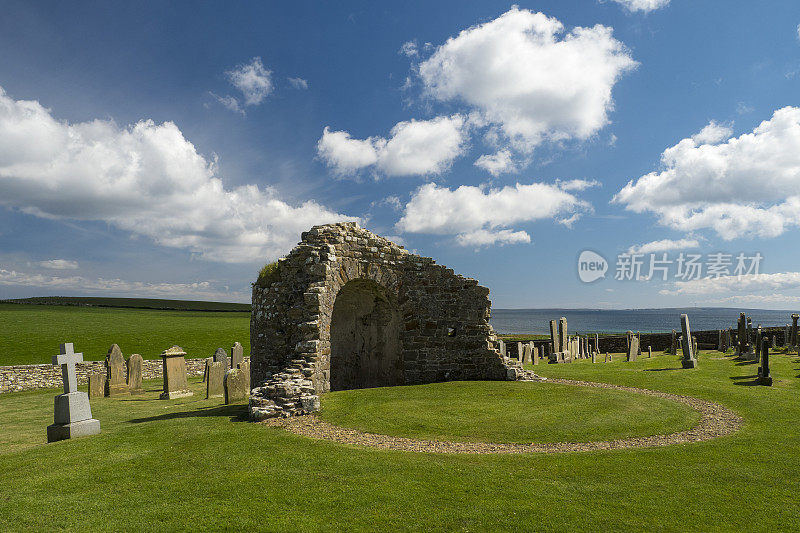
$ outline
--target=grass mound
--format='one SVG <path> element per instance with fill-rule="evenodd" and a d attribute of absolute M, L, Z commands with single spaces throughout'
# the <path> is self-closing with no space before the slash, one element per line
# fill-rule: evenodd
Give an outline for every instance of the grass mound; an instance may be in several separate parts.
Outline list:
<path fill-rule="evenodd" d="M 389 387 L 332 392 L 323 396 L 321 418 L 333 424 L 357 429 L 366 432 L 430 440 L 472 441 L 506 443 L 586 442 L 671 433 L 691 428 L 699 419 L 699 414 L 689 407 L 664 399 L 645 396 L 630 392 L 547 383 L 495 382 L 449 382 L 403 387 Z"/>

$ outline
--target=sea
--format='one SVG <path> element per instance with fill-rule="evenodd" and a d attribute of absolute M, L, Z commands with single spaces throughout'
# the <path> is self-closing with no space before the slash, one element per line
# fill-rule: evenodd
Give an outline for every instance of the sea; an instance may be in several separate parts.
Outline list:
<path fill-rule="evenodd" d="M 549 320 L 557 320 L 562 316 L 567 318 L 569 333 L 622 333 L 629 331 L 648 333 L 660 333 L 669 332 L 673 329 L 681 331 L 680 314 L 688 314 L 691 328 L 696 331 L 735 328 L 741 311 L 752 318 L 753 326 L 783 326 L 791 321 L 791 311 L 782 310 L 778 311 L 758 309 L 692 307 L 687 308 L 635 309 L 617 310 L 583 309 L 492 309 L 490 323 L 496 332 L 502 334 L 549 334 Z"/>

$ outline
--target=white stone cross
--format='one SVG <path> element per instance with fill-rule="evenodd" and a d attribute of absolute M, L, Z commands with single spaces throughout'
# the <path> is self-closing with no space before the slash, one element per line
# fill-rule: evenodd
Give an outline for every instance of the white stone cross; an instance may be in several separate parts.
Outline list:
<path fill-rule="evenodd" d="M 52 365 L 61 365 L 62 371 L 62 377 L 65 394 L 73 392 L 77 392 L 77 380 L 75 363 L 83 361 L 83 353 L 74 353 L 73 343 L 65 343 L 60 345 L 60 354 L 52 356 Z"/>

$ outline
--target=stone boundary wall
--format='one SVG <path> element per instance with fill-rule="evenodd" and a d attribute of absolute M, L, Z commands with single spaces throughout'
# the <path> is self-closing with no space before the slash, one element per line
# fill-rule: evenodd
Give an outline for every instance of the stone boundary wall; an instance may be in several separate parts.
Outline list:
<path fill-rule="evenodd" d="M 4 393 L 38 389 L 59 388 L 63 387 L 61 368 L 50 364 L 0 366 L 0 394 Z M 106 373 L 105 361 L 88 361 L 76 364 L 76 373 L 79 385 L 88 383 L 88 375 L 98 373 Z M 162 379 L 162 359 L 143 360 L 142 371 L 143 380 Z M 189 376 L 203 376 L 206 358 L 186 358 L 187 372 Z M 245 357 L 244 361 L 249 361 L 249 357 Z"/>
<path fill-rule="evenodd" d="M 641 333 L 641 348 L 645 353 L 650 345 L 654 352 L 662 352 L 671 347 L 671 332 L 667 333 Z M 599 353 L 624 353 L 627 348 L 626 335 L 599 336 Z M 701 349 L 716 349 L 718 341 L 718 330 L 704 330 L 700 331 L 692 331 L 692 335 L 696 337 Z M 785 327 L 762 327 L 762 333 L 771 338 L 773 335 L 777 335 L 777 343 L 779 347 L 786 344 L 785 333 Z M 537 348 L 550 342 L 549 340 L 537 339 L 522 339 L 521 342 L 532 340 Z M 510 355 L 516 355 L 515 341 L 506 341 Z M 736 328 L 730 328 L 732 334 L 735 338 Z M 676 328 L 677 335 L 681 336 L 681 330 Z M 590 339 L 594 339 L 594 334 L 588 334 Z M 576 333 L 570 332 L 571 337 Z"/>

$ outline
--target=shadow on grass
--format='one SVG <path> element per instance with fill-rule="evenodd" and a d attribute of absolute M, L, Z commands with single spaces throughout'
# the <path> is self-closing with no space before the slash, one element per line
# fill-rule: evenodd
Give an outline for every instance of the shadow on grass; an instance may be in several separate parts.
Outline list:
<path fill-rule="evenodd" d="M 737 366 L 756 365 L 760 364 L 759 361 L 740 361 L 742 362 L 738 362 L 734 365 Z"/>
<path fill-rule="evenodd" d="M 646 369 L 642 369 L 642 371 L 649 372 L 671 371 L 676 370 L 680 370 L 683 368 L 679 367 L 672 367 L 670 368 L 666 368 Z"/>
<path fill-rule="evenodd" d="M 729 379 L 733 380 L 735 385 L 746 386 L 755 386 L 759 385 L 758 379 L 758 375 L 751 375 L 747 376 L 733 376 Z"/>
<path fill-rule="evenodd" d="M 140 423 L 164 420 L 198 417 L 229 417 L 232 422 L 244 422 L 248 421 L 248 416 L 247 405 L 237 404 L 239 405 L 224 405 L 213 407 L 206 407 L 191 411 L 186 411 L 169 413 L 148 417 L 132 419 L 130 422 L 135 424 Z"/>

